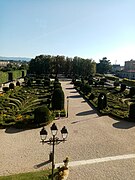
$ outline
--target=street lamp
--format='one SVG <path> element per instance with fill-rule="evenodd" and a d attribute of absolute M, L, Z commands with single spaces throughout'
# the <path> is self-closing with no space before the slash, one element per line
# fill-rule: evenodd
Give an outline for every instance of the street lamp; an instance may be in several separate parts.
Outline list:
<path fill-rule="evenodd" d="M 69 103 L 69 96 L 67 96 L 67 117 L 68 119 L 68 115 Z"/>
<path fill-rule="evenodd" d="M 68 132 L 65 126 L 61 129 L 62 139 L 58 139 L 60 138 L 56 137 L 57 133 L 58 130 L 56 125 L 55 124 L 54 122 L 53 124 L 50 129 L 51 129 L 52 137 L 48 140 L 46 140 L 47 134 L 48 134 L 44 127 L 41 129 L 40 134 L 42 144 L 46 143 L 50 145 L 52 145 L 52 153 L 50 155 L 50 159 L 52 163 L 52 180 L 54 179 L 54 170 L 55 166 L 54 161 L 54 146 L 57 145 L 62 142 L 65 142 L 68 135 Z"/>

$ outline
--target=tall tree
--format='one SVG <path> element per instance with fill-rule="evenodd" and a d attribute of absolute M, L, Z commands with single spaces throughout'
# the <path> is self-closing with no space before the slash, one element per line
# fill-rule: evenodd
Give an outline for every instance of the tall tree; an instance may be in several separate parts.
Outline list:
<path fill-rule="evenodd" d="M 108 73 L 111 69 L 112 65 L 111 67 L 111 63 L 110 60 L 107 59 L 107 57 L 103 57 L 101 61 L 100 59 L 100 63 L 97 64 L 97 70 L 96 68 L 97 72 L 98 73 L 102 73 L 100 74 Z"/>

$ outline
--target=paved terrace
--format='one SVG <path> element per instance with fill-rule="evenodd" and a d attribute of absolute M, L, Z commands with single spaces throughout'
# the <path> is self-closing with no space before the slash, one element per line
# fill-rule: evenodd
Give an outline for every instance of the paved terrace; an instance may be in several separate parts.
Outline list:
<path fill-rule="evenodd" d="M 101 117 L 97 115 L 96 111 L 92 109 L 76 91 L 67 79 L 66 81 L 61 81 L 63 89 L 65 93 L 65 97 L 69 96 L 69 118 L 62 118 L 59 120 L 54 121 L 59 129 L 58 137 L 61 137 L 60 132 L 61 128 L 65 125 L 69 132 L 69 134 L 67 142 L 59 144 L 58 146 L 55 146 L 55 161 L 57 166 L 62 162 L 65 157 L 68 156 L 70 161 L 69 166 L 70 171 L 68 180 L 135 180 L 135 123 L 128 122 L 115 120 L 107 116 L 103 116 Z M 0 130 L 0 175 L 5 175 L 17 173 L 21 172 L 34 171 L 38 170 L 35 168 L 37 166 L 39 170 L 47 168 L 49 165 L 51 168 L 51 164 L 47 164 L 48 159 L 48 155 L 50 151 L 50 146 L 46 144 L 42 145 L 40 142 L 40 138 L 39 133 L 41 128 L 36 129 L 32 130 L 23 131 L 19 130 L 17 131 L 11 128 L 8 129 Z M 49 133 L 51 124 L 46 127 L 46 128 Z M 47 136 L 50 137 L 51 133 Z"/>

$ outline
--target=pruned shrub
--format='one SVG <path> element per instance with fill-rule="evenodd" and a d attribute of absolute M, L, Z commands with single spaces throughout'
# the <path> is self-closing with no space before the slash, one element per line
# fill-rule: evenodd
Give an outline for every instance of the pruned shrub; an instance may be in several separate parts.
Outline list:
<path fill-rule="evenodd" d="M 10 72 L 8 74 L 8 81 L 13 81 L 13 74 L 14 73 Z"/>
<path fill-rule="evenodd" d="M 89 97 L 89 100 L 93 100 L 95 97 L 95 96 L 92 92 Z"/>
<path fill-rule="evenodd" d="M 50 80 L 45 80 L 44 82 L 44 86 L 50 86 Z"/>
<path fill-rule="evenodd" d="M 131 97 L 135 95 L 135 87 L 131 87 L 129 93 L 130 98 Z"/>
<path fill-rule="evenodd" d="M 14 83 L 10 83 L 9 85 L 9 89 L 14 89 Z"/>
<path fill-rule="evenodd" d="M 134 103 L 130 105 L 129 116 L 130 119 L 134 121 L 135 121 L 135 103 Z"/>
<path fill-rule="evenodd" d="M 119 86 L 119 81 L 114 81 L 114 85 L 115 87 Z"/>
<path fill-rule="evenodd" d="M 16 83 L 16 86 L 20 86 L 20 82 L 18 80 Z"/>
<path fill-rule="evenodd" d="M 81 81 L 75 81 L 74 84 L 74 86 L 79 87 L 81 87 L 82 83 Z"/>
<path fill-rule="evenodd" d="M 52 109 L 55 110 L 60 110 L 64 109 L 64 93 L 62 89 L 60 88 L 56 88 L 53 93 L 52 98 Z"/>
<path fill-rule="evenodd" d="M 107 98 L 105 93 L 100 93 L 98 97 L 98 106 L 99 110 L 102 110 L 106 108 L 107 104 Z"/>
<path fill-rule="evenodd" d="M 43 123 L 48 123 L 51 119 L 51 113 L 49 109 L 45 106 L 41 106 L 43 107 L 39 107 L 34 110 L 34 122 L 38 124 Z"/>
<path fill-rule="evenodd" d="M 125 91 L 126 87 L 126 85 L 122 83 L 121 86 L 120 92 L 121 92 Z"/>
<path fill-rule="evenodd" d="M 61 83 L 56 81 L 54 83 L 54 89 L 59 88 L 61 88 Z"/>
<path fill-rule="evenodd" d="M 84 84 L 82 91 L 84 92 L 84 94 L 88 95 L 91 91 L 92 88 L 91 87 L 89 84 Z"/>
<path fill-rule="evenodd" d="M 3 87 L 3 91 L 6 93 L 8 90 L 9 92 L 9 88 L 7 87 Z"/>

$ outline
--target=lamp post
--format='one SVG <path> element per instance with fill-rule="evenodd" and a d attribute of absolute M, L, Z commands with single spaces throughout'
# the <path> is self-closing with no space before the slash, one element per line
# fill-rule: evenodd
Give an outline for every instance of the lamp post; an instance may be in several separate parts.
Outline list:
<path fill-rule="evenodd" d="M 56 125 L 55 124 L 54 122 L 53 124 L 50 129 L 51 129 L 52 137 L 48 140 L 46 140 L 47 134 L 48 134 L 44 127 L 41 129 L 40 134 L 42 144 L 46 143 L 50 145 L 52 145 L 52 153 L 50 154 L 52 165 L 52 180 L 54 179 L 54 170 L 55 166 L 54 161 L 54 149 L 55 145 L 57 145 L 62 142 L 65 142 L 68 134 L 68 132 L 65 126 L 61 129 L 62 139 L 58 139 L 60 138 L 56 137 L 57 133 L 58 130 Z"/>
<path fill-rule="evenodd" d="M 67 96 L 67 117 L 68 119 L 68 115 L 69 103 L 69 96 Z"/>

